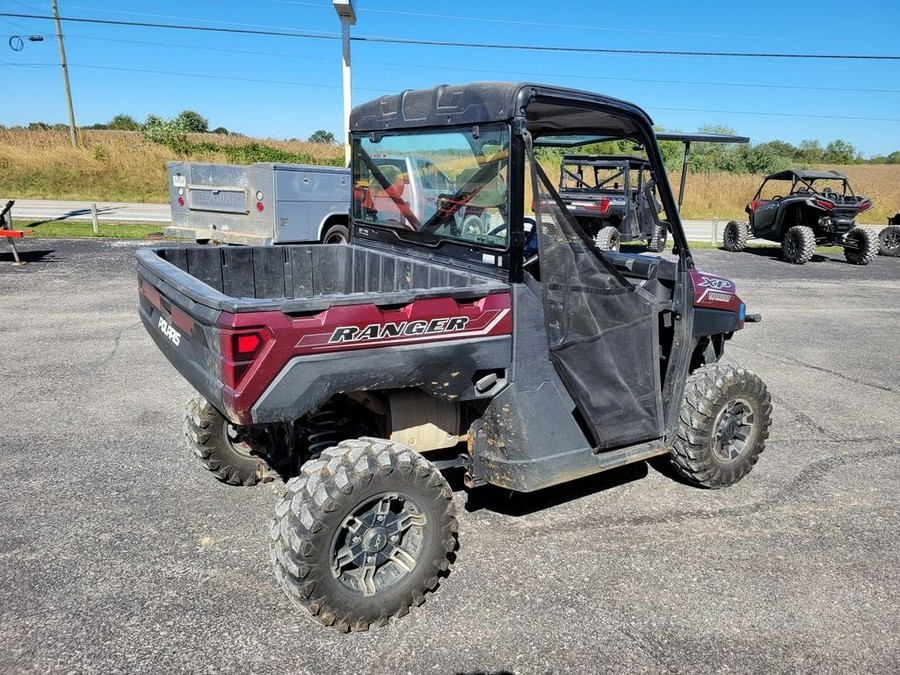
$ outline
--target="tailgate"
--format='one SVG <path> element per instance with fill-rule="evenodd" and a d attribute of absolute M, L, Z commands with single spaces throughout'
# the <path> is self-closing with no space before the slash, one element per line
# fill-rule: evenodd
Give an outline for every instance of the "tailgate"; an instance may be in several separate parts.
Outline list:
<path fill-rule="evenodd" d="M 217 322 L 221 311 L 203 303 L 198 296 L 217 292 L 185 273 L 155 256 L 138 256 L 137 267 L 139 286 L 139 313 L 144 326 L 158 347 L 177 370 L 192 386 L 218 409 L 223 411 L 221 372 L 221 330 Z"/>

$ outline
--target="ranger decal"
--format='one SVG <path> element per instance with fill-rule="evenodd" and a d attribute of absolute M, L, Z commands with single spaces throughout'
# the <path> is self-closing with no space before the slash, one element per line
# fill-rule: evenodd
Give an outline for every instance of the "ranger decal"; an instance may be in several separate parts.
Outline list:
<path fill-rule="evenodd" d="M 449 318 L 438 318 L 427 321 L 419 320 L 398 323 L 370 324 L 362 328 L 355 326 L 343 326 L 335 329 L 327 342 L 331 343 L 358 342 L 370 340 L 378 340 L 403 337 L 440 334 L 460 331 L 464 330 L 469 321 L 468 317 L 460 316 Z"/>

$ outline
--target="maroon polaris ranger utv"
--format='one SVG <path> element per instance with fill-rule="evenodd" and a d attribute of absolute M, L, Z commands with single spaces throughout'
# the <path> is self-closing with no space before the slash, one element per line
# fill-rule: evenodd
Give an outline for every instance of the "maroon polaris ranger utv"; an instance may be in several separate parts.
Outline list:
<path fill-rule="evenodd" d="M 323 623 L 344 630 L 365 630 L 418 605 L 449 571 L 457 546 L 457 522 L 450 488 L 441 471 L 462 468 L 468 489 L 489 484 L 524 493 L 665 454 L 676 471 L 699 487 L 720 488 L 741 480 L 754 466 L 767 438 L 772 404 L 763 381 L 743 368 L 720 362 L 727 341 L 751 319 L 730 280 L 695 270 L 649 117 L 638 107 L 606 96 L 536 84 L 476 83 L 389 95 L 356 108 L 351 115 L 353 184 L 350 244 L 243 248 L 173 247 L 137 252 L 141 318 L 158 347 L 200 394 L 187 407 L 183 425 L 191 447 L 205 465 L 225 482 L 247 484 L 278 475 L 288 482 L 271 527 L 274 574 L 290 599 Z M 602 252 L 567 210 L 534 149 L 624 139 L 646 148 L 677 257 Z M 386 175 L 376 157 L 405 155 L 429 160 L 407 163 L 423 176 Z M 464 227 L 466 205 L 475 202 L 483 227 Z M 444 185 L 424 196 L 412 194 L 418 185 Z"/>

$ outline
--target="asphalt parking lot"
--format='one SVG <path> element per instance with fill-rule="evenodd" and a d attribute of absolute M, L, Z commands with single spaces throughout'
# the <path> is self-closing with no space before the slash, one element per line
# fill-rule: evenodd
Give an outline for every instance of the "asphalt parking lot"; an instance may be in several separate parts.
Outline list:
<path fill-rule="evenodd" d="M 645 463 L 533 495 L 490 492 L 461 509 L 459 560 L 440 590 L 407 617 L 365 634 L 338 635 L 299 616 L 276 584 L 268 566 L 267 527 L 280 489 L 277 483 L 242 489 L 219 484 L 188 455 L 180 431 L 181 408 L 192 392 L 147 337 L 136 315 L 135 242 L 30 240 L 19 245 L 31 262 L 14 268 L 5 246 L 0 249 L 0 429 L 0 506 L 0 672 L 463 673 L 677 672 L 681 673 L 900 672 L 900 320 L 900 259 L 877 258 L 869 267 L 848 266 L 839 255 L 821 256 L 801 268 L 781 263 L 770 249 L 738 254 L 706 249 L 694 255 L 701 269 L 733 278 L 750 311 L 763 313 L 763 323 L 747 326 L 729 345 L 728 358 L 760 373 L 773 394 L 774 418 L 767 449 L 746 481 L 724 491 L 690 488 Z"/>

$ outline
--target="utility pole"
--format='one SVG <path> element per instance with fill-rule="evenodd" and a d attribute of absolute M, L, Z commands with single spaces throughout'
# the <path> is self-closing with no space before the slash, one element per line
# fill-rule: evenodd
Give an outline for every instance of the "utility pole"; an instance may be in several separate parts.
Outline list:
<path fill-rule="evenodd" d="M 67 102 L 69 119 L 70 137 L 72 146 L 78 148 L 78 140 L 76 130 L 75 119 L 68 73 L 66 57 L 63 38 L 57 4 L 57 0 L 52 0 L 52 9 L 56 27 L 65 91 Z"/>
<path fill-rule="evenodd" d="M 356 17 L 354 5 L 354 0 L 333 0 L 333 5 L 341 20 L 342 28 L 343 70 L 343 95 L 345 164 L 349 165 L 350 161 L 349 124 L 350 113 L 352 108 L 351 93 L 351 69 L 350 46 L 350 25 L 356 25 Z"/>

